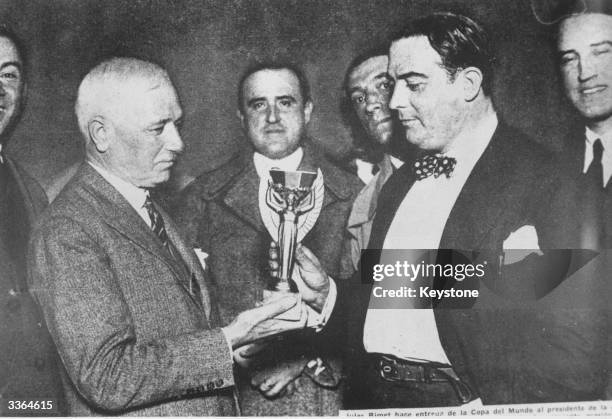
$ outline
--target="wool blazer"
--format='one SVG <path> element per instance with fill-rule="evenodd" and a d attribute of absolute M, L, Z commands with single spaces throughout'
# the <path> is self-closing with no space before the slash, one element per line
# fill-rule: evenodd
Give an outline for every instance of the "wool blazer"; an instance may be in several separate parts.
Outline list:
<path fill-rule="evenodd" d="M 88 164 L 84 164 L 44 214 L 32 240 L 30 252 L 30 288 L 41 307 L 65 369 L 64 383 L 71 415 L 116 414 L 163 416 L 198 415 L 207 416 L 235 414 L 232 392 L 233 381 L 231 353 L 215 314 L 214 292 L 193 251 L 185 245 L 169 216 L 161 210 L 169 238 L 182 259 L 174 258 L 126 200 Z M 188 291 L 192 276 L 199 282 L 203 298 L 198 299 Z"/>
<path fill-rule="evenodd" d="M 51 401 L 53 407 L 47 410 L 29 411 L 29 413 L 63 415 L 65 408 L 56 351 L 35 303 L 29 294 L 26 281 L 26 270 L 25 255 L 32 226 L 47 204 L 47 197 L 37 182 L 20 166 L 8 156 L 5 162 L 8 168 L 7 195 L 1 198 L 21 202 L 23 211 L 10 210 L 0 222 L 19 227 L 18 237 L 0 236 L 0 336 L 0 400 L 4 400 L 0 406 L 0 416 L 16 413 L 7 409 L 7 400 L 29 401 L 42 399 Z"/>
<path fill-rule="evenodd" d="M 516 300 L 481 285 L 477 303 L 470 309 L 433 308 L 441 343 L 454 369 L 461 379 L 468 383 L 485 404 L 564 401 L 596 399 L 601 392 L 604 339 L 601 332 L 605 321 L 599 310 L 590 310 L 590 303 L 596 301 L 601 290 L 589 277 L 579 277 L 566 281 L 536 302 Z M 508 235 L 524 226 L 535 226 L 541 249 L 570 248 L 576 244 L 573 228 L 576 224 L 572 188 L 567 187 L 561 170 L 556 166 L 552 155 L 519 132 L 500 122 L 489 144 L 476 164 L 458 197 L 446 222 L 439 247 L 444 249 L 501 251 Z M 341 288 L 337 318 L 351 326 L 349 358 L 358 364 L 350 371 L 360 371 L 359 362 L 364 362 L 363 328 L 370 296 L 370 286 L 353 281 L 351 289 Z M 369 245 L 370 249 L 380 249 L 397 209 L 415 181 L 409 165 L 404 165 L 383 187 Z M 520 284 L 538 288 L 536 280 Z M 352 381 L 359 392 L 358 377 Z M 332 318 L 330 328 L 339 321 Z"/>

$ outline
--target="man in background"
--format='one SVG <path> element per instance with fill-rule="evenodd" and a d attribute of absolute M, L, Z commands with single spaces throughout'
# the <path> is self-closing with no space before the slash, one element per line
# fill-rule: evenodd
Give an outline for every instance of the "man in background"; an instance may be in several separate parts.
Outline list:
<path fill-rule="evenodd" d="M 38 183 L 25 172 L 10 156 L 6 148 L 24 107 L 26 87 L 26 62 L 25 51 L 15 34 L 5 27 L 0 27 L 0 245 L 0 337 L 0 416 L 29 414 L 38 416 L 49 415 L 63 415 L 65 407 L 56 352 L 42 319 L 28 291 L 26 279 L 26 260 L 27 246 L 33 224 L 47 203 L 47 198 Z"/>
<path fill-rule="evenodd" d="M 564 155 L 562 159 L 581 186 L 578 199 L 581 203 L 582 214 L 581 247 L 609 250 L 612 246 L 612 190 L 610 179 L 612 172 L 612 6 L 603 2 L 587 1 L 574 13 L 564 16 L 558 25 L 557 48 L 560 69 L 565 93 L 585 124 L 570 146 L 571 152 Z M 610 264 L 607 251 L 600 256 L 600 271 L 593 276 L 603 278 L 602 287 L 608 287 L 606 295 L 611 295 L 609 282 Z M 608 384 L 604 398 L 612 399 L 612 342 L 608 349 L 608 364 L 601 367 L 608 370 Z M 608 337 L 612 330 L 608 323 Z"/>
<path fill-rule="evenodd" d="M 264 63 L 252 66 L 243 74 L 238 87 L 238 116 L 247 141 L 239 154 L 217 170 L 203 174 L 185 189 L 177 206 L 177 218 L 193 244 L 209 255 L 207 261 L 218 287 L 222 321 L 227 322 L 235 313 L 256 306 L 263 298 L 263 291 L 274 285 L 266 264 L 271 237 L 263 223 L 259 199 L 260 187 L 267 188 L 270 169 L 321 171 L 324 194 L 321 211 L 315 224 L 302 240 L 310 247 L 317 250 L 326 269 L 340 278 L 350 275 L 351 267 L 343 264 L 347 220 L 352 203 L 361 186 L 359 180 L 326 160 L 314 147 L 306 132 L 314 107 L 307 79 L 298 67 L 284 63 Z M 313 374 L 307 363 L 315 357 L 324 357 L 327 349 L 301 335 L 270 344 L 256 364 L 249 369 L 239 371 L 243 378 L 238 384 L 243 415 L 336 415 L 340 404 L 338 390 L 322 387 L 337 387 L 338 365 L 330 371 L 329 365 L 322 374 Z"/>
<path fill-rule="evenodd" d="M 364 140 L 370 143 L 367 148 L 383 152 L 380 161 L 375 164 L 377 172 L 357 196 L 350 214 L 347 227 L 350 235 L 350 244 L 351 260 L 355 269 L 357 269 L 361 252 L 367 245 L 380 191 L 393 172 L 402 166 L 406 158 L 410 156 L 409 143 L 399 136 L 394 116 L 389 108 L 389 100 L 394 85 L 387 71 L 388 63 L 387 48 L 370 51 L 356 58 L 350 65 L 345 78 L 344 87 L 345 94 L 360 130 L 354 129 L 354 131 L 363 132 Z"/>

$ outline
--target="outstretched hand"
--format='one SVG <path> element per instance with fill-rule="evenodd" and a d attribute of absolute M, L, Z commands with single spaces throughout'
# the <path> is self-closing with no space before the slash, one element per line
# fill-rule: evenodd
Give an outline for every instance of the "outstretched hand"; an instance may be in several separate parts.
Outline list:
<path fill-rule="evenodd" d="M 295 254 L 296 268 L 291 278 L 296 284 L 304 302 L 308 304 L 318 311 L 321 311 L 329 292 L 329 277 L 322 267 L 318 259 L 309 249 L 298 243 Z M 269 267 L 272 275 L 278 277 L 279 262 L 278 264 L 279 256 L 278 245 L 273 241 L 270 246 L 269 255 Z"/>

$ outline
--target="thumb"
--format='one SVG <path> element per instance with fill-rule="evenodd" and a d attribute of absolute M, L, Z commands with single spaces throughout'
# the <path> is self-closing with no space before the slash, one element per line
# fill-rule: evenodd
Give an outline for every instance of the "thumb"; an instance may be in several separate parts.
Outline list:
<path fill-rule="evenodd" d="M 297 295 L 293 296 L 287 296 L 263 305 L 260 307 L 253 309 L 251 318 L 253 319 L 255 324 L 259 323 L 263 321 L 274 317 L 286 311 L 295 306 L 297 302 Z"/>
<path fill-rule="evenodd" d="M 320 264 L 317 258 L 306 246 L 298 245 L 296 252 L 296 260 L 302 270 L 313 272 L 319 270 Z"/>

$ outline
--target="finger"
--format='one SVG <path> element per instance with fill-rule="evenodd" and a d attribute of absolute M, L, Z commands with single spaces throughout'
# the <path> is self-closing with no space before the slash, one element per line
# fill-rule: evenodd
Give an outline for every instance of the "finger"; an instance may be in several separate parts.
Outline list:
<path fill-rule="evenodd" d="M 269 345 L 268 341 L 262 341 L 264 340 L 252 343 L 246 345 L 241 348 L 238 353 L 241 357 L 245 358 L 249 358 L 257 354 Z"/>
<path fill-rule="evenodd" d="M 284 377 L 282 379 L 278 381 L 268 390 L 263 393 L 268 397 L 277 397 L 290 381 L 290 380 Z"/>
<path fill-rule="evenodd" d="M 316 269 L 308 269 L 311 270 L 320 270 L 321 266 L 319 262 L 317 257 L 306 247 L 302 245 L 299 245 L 296 250 L 296 260 L 301 261 L 301 266 L 306 267 L 312 266 Z"/>
<path fill-rule="evenodd" d="M 261 306 L 250 311 L 250 316 L 253 324 L 257 324 L 274 317 L 290 309 L 296 305 L 297 301 L 297 297 L 292 295 L 290 296 L 284 297 L 265 304 Z"/>
<path fill-rule="evenodd" d="M 252 375 L 250 382 L 253 387 L 261 389 L 261 386 L 265 383 L 267 376 L 268 375 L 260 373 L 256 373 Z M 267 390 L 271 387 L 270 386 L 266 386 L 266 390 Z"/>

